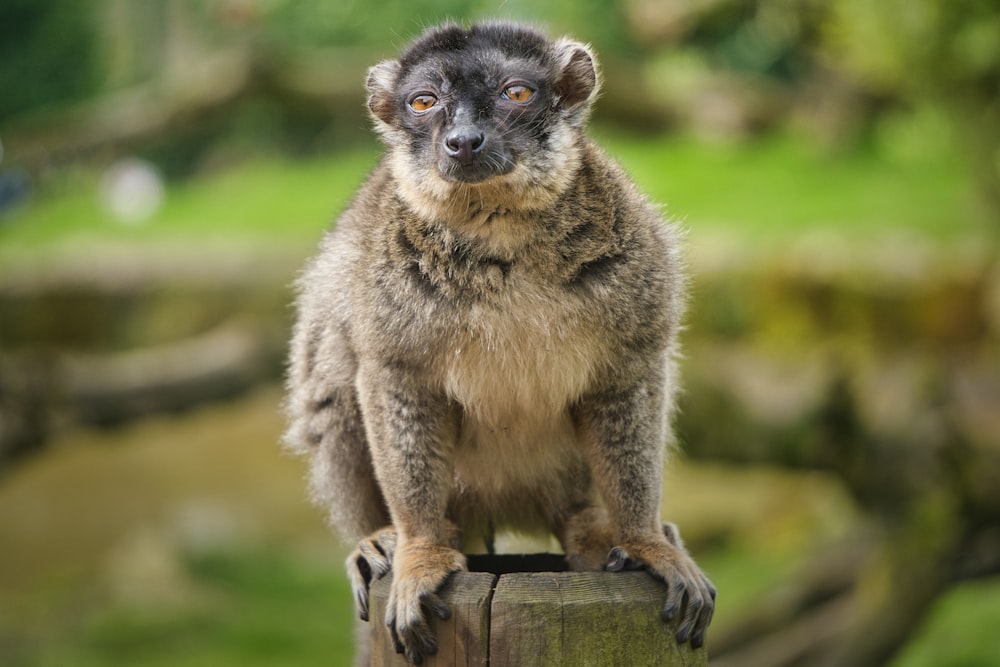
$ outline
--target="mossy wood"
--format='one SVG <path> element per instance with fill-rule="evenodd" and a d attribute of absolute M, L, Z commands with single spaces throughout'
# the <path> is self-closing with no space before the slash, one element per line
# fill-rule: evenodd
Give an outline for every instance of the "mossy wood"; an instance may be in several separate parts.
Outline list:
<path fill-rule="evenodd" d="M 607 666 L 707 667 L 707 651 L 678 645 L 674 638 L 677 623 L 665 624 L 659 619 L 665 592 L 662 584 L 643 572 L 564 572 L 560 561 L 544 555 L 539 557 L 505 556 L 470 559 L 470 570 L 487 570 L 458 573 L 450 578 L 441 596 L 451 605 L 452 615 L 448 621 L 431 620 L 439 643 L 439 652 L 422 663 L 430 667 L 460 666 L 521 667 L 528 665 L 541 667 L 564 665 L 600 667 Z M 371 586 L 371 667 L 406 666 L 404 658 L 395 653 L 390 635 L 382 622 L 391 579 L 391 574 Z"/>

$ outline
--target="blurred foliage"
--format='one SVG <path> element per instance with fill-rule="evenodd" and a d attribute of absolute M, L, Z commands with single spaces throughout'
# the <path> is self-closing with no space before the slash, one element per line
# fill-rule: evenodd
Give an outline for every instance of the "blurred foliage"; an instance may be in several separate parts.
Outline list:
<path fill-rule="evenodd" d="M 0 123 L 8 116 L 78 100 L 97 91 L 99 84 L 99 65 L 97 57 L 98 34 L 96 30 L 94 8 L 88 4 L 69 0 L 51 0 L 41 3 L 31 0 L 5 0 L 0 5 L 0 92 Z"/>
<path fill-rule="evenodd" d="M 992 0 L 887 0 L 880 2 L 861 0 L 832 0 L 832 12 L 827 31 L 831 57 L 838 58 L 875 90 L 912 104 L 917 100 L 928 100 L 950 110 L 956 134 L 970 160 L 972 173 L 994 214 L 1000 215 L 1000 4 Z"/>
<path fill-rule="evenodd" d="M 9 161 L 16 164 L 25 117 L 88 97 L 145 85 L 145 97 L 156 94 L 175 107 L 147 133 L 111 138 L 118 129 L 91 119 L 90 128 L 63 136 L 89 147 L 65 150 L 72 160 L 93 153 L 138 151 L 174 177 L 195 172 L 204 164 L 267 151 L 313 152 L 341 147 L 363 135 L 363 67 L 393 54 L 422 29 L 445 20 L 512 19 L 538 23 L 553 33 L 570 33 L 595 45 L 605 69 L 605 90 L 595 114 L 598 122 L 628 129 L 674 129 L 718 140 L 743 140 L 766 131 L 796 129 L 824 148 L 841 151 L 884 139 L 885 119 L 907 115 L 926 118 L 942 110 L 951 123 L 925 124 L 930 142 L 955 139 L 970 165 L 972 180 L 995 214 L 1000 210 L 1000 8 L 990 0 L 891 0 L 879 3 L 849 0 L 562 0 L 545 4 L 523 0 L 379 0 L 375 1 L 273 0 L 99 0 L 89 4 L 8 0 L 0 10 L 0 89 L 16 92 L 0 97 L 0 120 L 18 120 L 4 135 Z M 136 106 L 137 119 L 126 116 L 116 125 L 138 124 L 157 109 Z M 27 167 L 36 172 L 55 163 L 47 146 L 41 164 Z M 211 91 L 233 85 L 228 97 L 211 102 Z M 44 125 L 27 144 L 52 134 Z M 217 66 L 227 58 L 244 64 Z M 209 99 L 208 106 L 195 104 L 200 95 Z M 100 132 L 110 140 L 101 147 Z"/>
<path fill-rule="evenodd" d="M 676 12 L 670 20 L 662 20 L 659 31 L 653 31 L 647 25 L 645 39 L 651 44 L 669 44 L 676 48 L 689 48 L 700 52 L 714 68 L 746 73 L 791 82 L 809 75 L 814 68 L 814 54 L 825 5 L 825 0 L 769 0 L 758 2 L 715 0 L 708 2 L 689 2 L 673 3 Z M 641 36 L 643 28 L 637 24 L 637 15 L 633 20 L 635 31 Z"/>
<path fill-rule="evenodd" d="M 863 0 L 832 0 L 832 16 L 827 29 L 831 53 L 846 59 L 846 63 L 873 85 L 894 93 L 945 94 L 959 88 L 981 88 L 990 95 L 998 95 L 997 84 L 1000 73 L 1000 6 L 992 0 L 885 0 L 876 3 Z"/>
<path fill-rule="evenodd" d="M 354 0 L 332 3 L 319 0 L 276 0 L 267 3 L 230 0 L 212 3 L 190 2 L 191 7 L 202 18 L 201 25 L 214 26 L 215 35 L 238 39 L 246 38 L 248 26 L 253 28 L 251 34 L 267 47 L 281 49 L 338 45 L 359 46 L 385 51 L 387 57 L 424 28 L 445 20 L 461 21 L 513 17 L 528 21 L 551 23 L 562 29 L 590 35 L 595 24 L 603 28 L 593 39 L 607 48 L 628 49 L 629 40 L 619 3 L 602 0 L 558 0 L 546 3 L 512 0 L 499 4 L 489 0 L 378 0 L 377 11 L 373 11 L 373 3 Z"/>

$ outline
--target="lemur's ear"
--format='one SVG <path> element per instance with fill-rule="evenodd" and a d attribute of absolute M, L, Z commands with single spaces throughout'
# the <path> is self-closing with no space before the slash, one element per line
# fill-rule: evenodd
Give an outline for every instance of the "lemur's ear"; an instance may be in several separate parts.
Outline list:
<path fill-rule="evenodd" d="M 599 90 L 599 74 L 595 57 L 588 46 L 566 38 L 556 40 L 554 47 L 557 67 L 556 82 L 554 87 L 556 108 L 566 113 L 571 123 L 577 125 L 583 122 Z"/>
<path fill-rule="evenodd" d="M 368 106 L 376 120 L 386 124 L 391 124 L 395 116 L 395 107 L 392 92 L 396 85 L 396 81 L 400 68 L 399 62 L 394 60 L 387 60 L 379 63 L 369 69 L 366 86 L 369 93 Z"/>

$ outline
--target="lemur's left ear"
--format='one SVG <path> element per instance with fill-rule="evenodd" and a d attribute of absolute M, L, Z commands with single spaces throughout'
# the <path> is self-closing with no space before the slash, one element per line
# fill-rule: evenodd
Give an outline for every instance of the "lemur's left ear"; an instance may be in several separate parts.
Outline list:
<path fill-rule="evenodd" d="M 557 67 L 556 82 L 554 87 L 556 108 L 566 113 L 571 123 L 577 125 L 583 122 L 599 90 L 599 74 L 595 57 L 588 46 L 566 38 L 556 40 L 554 47 Z"/>
<path fill-rule="evenodd" d="M 395 117 L 394 101 L 391 91 L 395 89 L 396 81 L 400 68 L 399 62 L 394 60 L 387 60 L 379 63 L 369 69 L 366 85 L 369 92 L 368 105 L 369 109 L 377 121 L 390 125 Z"/>

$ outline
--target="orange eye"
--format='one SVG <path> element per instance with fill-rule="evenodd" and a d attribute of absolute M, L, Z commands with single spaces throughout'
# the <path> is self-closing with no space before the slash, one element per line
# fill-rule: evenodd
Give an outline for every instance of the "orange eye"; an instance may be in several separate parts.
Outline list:
<path fill-rule="evenodd" d="M 426 95 L 419 95 L 410 101 L 409 105 L 415 112 L 422 113 L 427 111 L 436 105 L 437 100 L 436 96 L 424 94 Z"/>
<path fill-rule="evenodd" d="M 529 101 L 533 96 L 535 91 L 524 85 L 516 84 L 505 88 L 503 96 L 512 101 L 522 103 Z"/>

